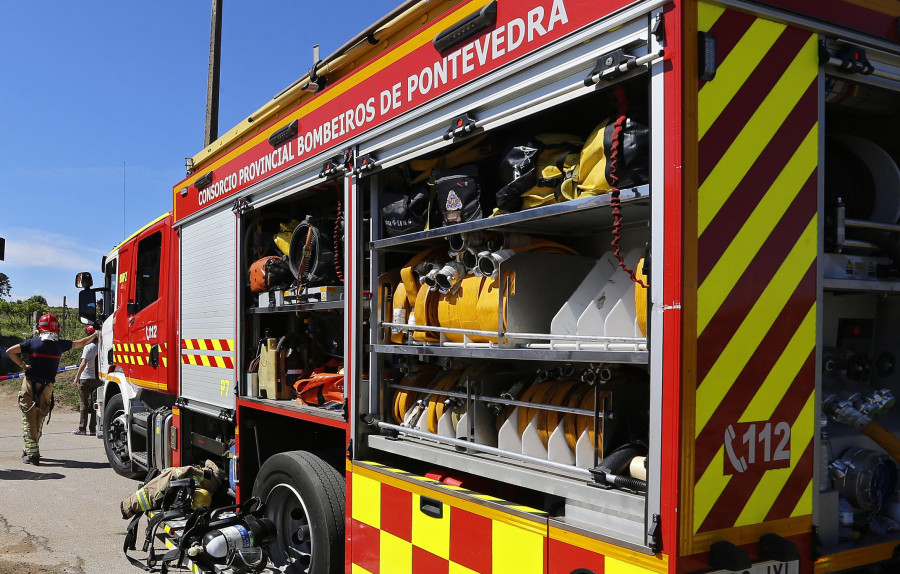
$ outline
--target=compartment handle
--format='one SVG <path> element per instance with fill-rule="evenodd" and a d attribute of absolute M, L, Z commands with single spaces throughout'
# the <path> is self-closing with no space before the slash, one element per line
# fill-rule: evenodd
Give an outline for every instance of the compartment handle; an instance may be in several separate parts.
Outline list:
<path fill-rule="evenodd" d="M 438 500 L 423 496 L 420 496 L 420 511 L 427 516 L 438 519 L 443 518 L 443 503 Z"/>

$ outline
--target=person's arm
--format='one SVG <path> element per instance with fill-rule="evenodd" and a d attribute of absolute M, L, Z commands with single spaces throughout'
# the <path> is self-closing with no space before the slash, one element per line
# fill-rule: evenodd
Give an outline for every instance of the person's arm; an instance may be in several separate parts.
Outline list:
<path fill-rule="evenodd" d="M 28 370 L 30 367 L 30 365 L 25 364 L 22 358 L 21 346 L 18 344 L 8 348 L 6 352 L 10 359 L 20 367 L 24 370 Z"/>
<path fill-rule="evenodd" d="M 80 377 L 82 373 L 86 367 L 87 363 L 87 359 L 83 358 L 80 363 L 78 368 L 76 372 L 74 380 L 76 381 L 76 384 L 80 379 Z"/>
<path fill-rule="evenodd" d="M 74 341 L 73 340 L 72 348 L 80 348 L 84 346 L 89 343 L 97 337 L 97 332 L 84 338 Z"/>

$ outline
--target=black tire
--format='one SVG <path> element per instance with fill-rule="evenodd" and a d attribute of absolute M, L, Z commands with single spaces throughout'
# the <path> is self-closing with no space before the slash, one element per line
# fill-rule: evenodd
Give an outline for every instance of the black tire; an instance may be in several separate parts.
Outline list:
<path fill-rule="evenodd" d="M 121 394 L 116 394 L 107 401 L 104 408 L 103 421 L 103 444 L 109 463 L 116 473 L 127 478 L 138 479 L 145 473 L 133 471 L 127 439 L 128 433 L 128 423 L 124 408 L 124 402 Z"/>
<path fill-rule="evenodd" d="M 277 539 L 268 546 L 269 557 L 276 566 L 284 567 L 284 572 L 295 574 L 328 574 L 344 572 L 344 537 L 345 479 L 339 472 L 319 457 L 304 451 L 295 451 L 277 454 L 265 461 L 254 484 L 253 495 L 266 502 L 265 516 L 274 521 L 277 531 Z"/>

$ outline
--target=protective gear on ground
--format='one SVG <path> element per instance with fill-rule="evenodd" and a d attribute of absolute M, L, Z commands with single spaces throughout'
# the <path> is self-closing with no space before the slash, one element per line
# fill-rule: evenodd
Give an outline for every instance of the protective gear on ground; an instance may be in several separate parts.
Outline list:
<path fill-rule="evenodd" d="M 120 507 L 123 518 L 128 518 L 146 511 L 159 508 L 162 502 L 170 483 L 176 480 L 189 478 L 194 480 L 195 486 L 211 493 L 215 492 L 227 478 L 225 472 L 213 461 L 207 460 L 202 468 L 197 466 L 174 467 L 166 469 L 146 483 L 131 496 L 122 501 Z"/>

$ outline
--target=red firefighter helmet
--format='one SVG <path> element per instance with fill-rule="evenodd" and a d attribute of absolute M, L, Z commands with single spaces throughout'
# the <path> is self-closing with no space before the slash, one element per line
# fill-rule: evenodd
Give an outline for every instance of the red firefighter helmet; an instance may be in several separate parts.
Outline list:
<path fill-rule="evenodd" d="M 95 333 L 95 329 L 94 326 L 90 325 L 87 325 L 85 328 L 85 333 L 88 335 L 94 334 Z"/>
<path fill-rule="evenodd" d="M 59 324 L 57 319 L 52 313 L 47 313 L 40 317 L 38 326 L 40 333 L 59 333 Z"/>

